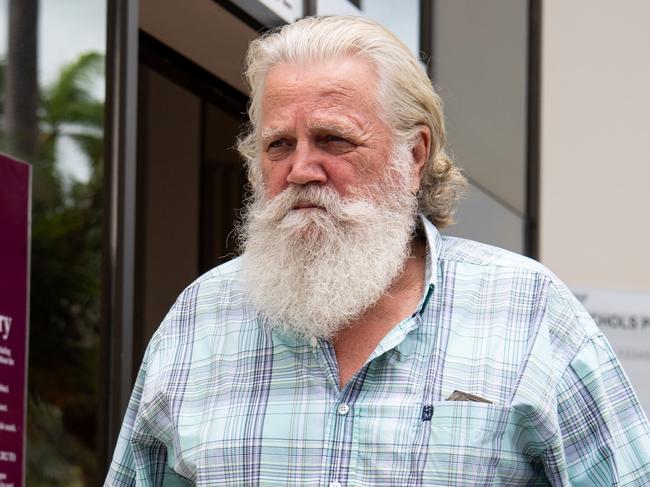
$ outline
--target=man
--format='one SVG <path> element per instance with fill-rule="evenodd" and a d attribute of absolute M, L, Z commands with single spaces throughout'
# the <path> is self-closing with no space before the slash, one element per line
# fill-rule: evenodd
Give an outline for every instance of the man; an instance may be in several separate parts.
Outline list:
<path fill-rule="evenodd" d="M 251 88 L 250 127 L 239 143 L 254 192 L 240 230 L 244 255 L 200 277 L 182 293 L 149 344 L 105 485 L 445 485 L 646 485 L 650 479 L 650 427 L 615 356 L 588 314 L 552 274 L 537 263 L 502 250 L 469 241 L 441 237 L 437 230 L 449 223 L 464 180 L 444 151 L 444 129 L 440 102 L 419 63 L 393 35 L 372 22 L 356 17 L 307 18 L 253 42 L 249 49 L 246 75 Z"/>

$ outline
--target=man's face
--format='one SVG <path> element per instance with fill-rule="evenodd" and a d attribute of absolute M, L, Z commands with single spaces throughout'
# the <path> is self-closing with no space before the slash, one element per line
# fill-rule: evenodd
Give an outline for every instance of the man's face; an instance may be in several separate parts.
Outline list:
<path fill-rule="evenodd" d="M 261 127 L 262 139 L 260 161 L 264 187 L 255 187 L 255 196 L 249 203 L 241 230 L 243 245 L 243 274 L 251 301 L 273 327 L 279 327 L 303 336 L 331 337 L 378 301 L 401 272 L 408 255 L 415 225 L 417 202 L 413 190 L 419 179 L 412 150 L 406 141 L 392 141 L 390 127 L 383 121 L 376 103 L 377 77 L 371 64 L 361 59 L 345 58 L 334 62 L 303 65 L 279 64 L 268 73 L 262 101 Z"/>
<path fill-rule="evenodd" d="M 381 180 L 390 157 L 392 147 L 391 130 L 380 116 L 376 101 L 377 77 L 374 67 L 366 60 L 349 57 L 343 59 L 305 65 L 281 64 L 274 66 L 267 75 L 262 104 L 261 135 L 261 167 L 267 199 L 272 199 L 291 185 L 299 186 L 314 185 L 327 187 L 345 198 L 351 191 L 363 192 L 364 186 Z M 293 208 L 298 211 L 318 211 L 306 201 Z"/>

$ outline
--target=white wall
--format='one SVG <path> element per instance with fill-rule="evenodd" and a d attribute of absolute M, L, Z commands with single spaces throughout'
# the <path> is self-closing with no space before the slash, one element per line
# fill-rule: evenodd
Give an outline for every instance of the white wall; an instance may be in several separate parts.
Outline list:
<path fill-rule="evenodd" d="M 650 3 L 646 0 L 544 0 L 543 5 L 541 104 L 541 199 L 540 256 L 542 261 L 571 286 L 623 290 L 650 291 L 650 82 Z"/>

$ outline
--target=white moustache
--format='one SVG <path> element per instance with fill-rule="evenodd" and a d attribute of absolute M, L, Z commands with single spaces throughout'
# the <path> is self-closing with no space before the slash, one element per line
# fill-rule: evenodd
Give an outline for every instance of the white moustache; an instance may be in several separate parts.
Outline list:
<path fill-rule="evenodd" d="M 326 214 L 329 220 L 333 219 L 340 223 L 356 223 L 370 211 L 376 208 L 375 204 L 366 198 L 361 198 L 354 195 L 350 198 L 343 197 L 334 190 L 325 186 L 309 185 L 307 186 L 290 186 L 272 199 L 266 203 L 261 204 L 262 208 L 257 208 L 269 221 L 273 221 L 279 225 L 285 224 L 292 220 L 308 218 L 320 220 Z"/>

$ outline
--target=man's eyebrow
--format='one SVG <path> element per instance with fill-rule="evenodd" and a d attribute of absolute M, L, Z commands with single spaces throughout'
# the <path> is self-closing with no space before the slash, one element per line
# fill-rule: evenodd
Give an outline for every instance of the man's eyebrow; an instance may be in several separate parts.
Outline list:
<path fill-rule="evenodd" d="M 331 122 L 320 120 L 317 120 L 308 122 L 308 128 L 310 132 L 330 132 L 345 137 L 352 137 L 357 136 L 361 133 L 361 128 L 335 122 Z M 280 127 L 268 127 L 261 130 L 261 141 L 267 141 L 276 137 L 286 135 L 289 131 L 289 129 Z"/>
<path fill-rule="evenodd" d="M 351 137 L 359 135 L 359 129 L 347 125 L 334 122 L 321 121 L 317 120 L 308 123 L 308 129 L 312 132 L 330 132 L 346 137 Z"/>
<path fill-rule="evenodd" d="M 261 138 L 263 141 L 271 139 L 284 134 L 286 133 L 286 129 L 280 128 L 264 128 L 261 132 Z"/>

